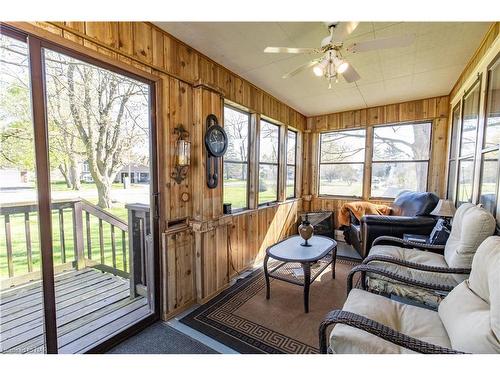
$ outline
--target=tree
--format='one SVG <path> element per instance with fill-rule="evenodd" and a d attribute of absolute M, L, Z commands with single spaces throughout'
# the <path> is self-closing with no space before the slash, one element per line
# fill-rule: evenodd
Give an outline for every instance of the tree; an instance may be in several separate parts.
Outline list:
<path fill-rule="evenodd" d="M 406 125 L 387 127 L 384 128 L 384 132 L 374 132 L 374 155 L 383 160 L 425 160 L 429 158 L 430 136 L 430 124 L 413 124 L 411 125 Z M 427 187 L 426 185 L 427 177 L 427 165 L 424 163 L 414 163 L 415 178 L 416 187 L 417 191 L 425 191 Z M 406 169 L 393 177 L 402 184 L 409 179 Z"/>
<path fill-rule="evenodd" d="M 69 172 L 73 177 L 79 174 L 75 168 L 78 164 L 77 155 L 82 155 L 88 164 L 90 173 L 98 190 L 98 205 L 103 208 L 112 207 L 111 192 L 112 184 L 117 174 L 127 161 L 138 160 L 144 161 L 148 156 L 147 143 L 149 132 L 148 109 L 148 86 L 137 81 L 54 52 L 48 52 L 47 56 L 48 88 L 48 101 L 53 103 L 52 119 L 57 129 L 62 132 L 59 145 L 63 149 L 74 149 L 68 158 Z M 76 151 L 81 147 L 82 151 Z"/>
<path fill-rule="evenodd" d="M 31 114 L 28 59 L 26 46 L 18 41 L 0 36 L 0 63 L 1 67 L 0 82 L 0 168 L 14 168 L 34 172 L 35 168 L 34 157 L 33 128 Z"/>
<path fill-rule="evenodd" d="M 0 168 L 17 168 L 23 170 L 35 171 L 32 122 L 25 108 L 29 108 L 29 95 L 22 88 L 14 86 L 8 86 L 3 92 L 0 99 L 0 121 L 2 125 L 0 131 L 0 139 L 1 143 L 0 152 Z"/>
<path fill-rule="evenodd" d="M 80 180 L 80 165 L 84 162 L 85 150 L 77 132 L 69 112 L 64 104 L 65 86 L 58 78 L 64 73 L 60 68 L 49 62 L 50 69 L 48 69 L 49 75 L 47 91 L 50 95 L 47 95 L 49 133 L 51 136 L 50 149 L 49 147 L 51 164 L 57 165 L 60 172 L 65 179 L 67 187 L 74 190 L 80 190 L 81 181 Z M 54 73 L 58 70 L 58 74 Z"/>
<path fill-rule="evenodd" d="M 2 36 L 0 40 L 0 50 L 2 67 L 0 84 L 2 88 L 0 99 L 1 108 L 0 117 L 2 126 L 0 132 L 2 145 L 1 149 L 0 167 L 7 167 L 30 171 L 34 173 L 35 165 L 33 130 L 30 97 L 29 69 L 27 49 L 24 43 Z M 69 125 L 68 121 L 63 119 L 60 106 L 60 100 L 52 100 L 59 97 L 59 91 L 51 88 L 48 103 L 50 146 L 49 151 L 51 164 L 57 166 L 66 181 L 68 187 L 78 189 L 80 185 L 79 165 L 75 157 L 78 151 L 77 141 L 68 129 Z"/>
<path fill-rule="evenodd" d="M 230 140 L 225 157 L 226 160 L 237 161 L 247 161 L 248 155 L 248 117 L 234 110 L 226 108 L 224 112 L 224 128 Z M 246 169 L 242 167 L 240 171 L 242 180 L 246 180 Z"/>
<path fill-rule="evenodd" d="M 46 49 L 44 54 L 49 140 L 49 151 L 51 166 L 58 169 L 70 188 L 79 189 L 80 183 L 80 167 L 86 160 L 98 192 L 98 205 L 104 208 L 111 207 L 111 187 L 118 171 L 127 163 L 149 164 L 149 89 L 147 85 L 129 78 Z M 0 167 L 13 167 L 34 170 L 33 125 L 31 115 L 28 56 L 26 44 L 5 36 L 0 35 L 0 61 L 2 65 L 0 84 L 0 136 L 2 143 L 0 151 Z"/>

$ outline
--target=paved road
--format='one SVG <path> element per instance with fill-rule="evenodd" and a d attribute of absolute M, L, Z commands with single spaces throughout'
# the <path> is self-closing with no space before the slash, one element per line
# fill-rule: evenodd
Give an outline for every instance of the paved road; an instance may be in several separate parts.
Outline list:
<path fill-rule="evenodd" d="M 118 202 L 126 204 L 129 203 L 149 203 L 149 185 L 132 185 L 134 186 L 128 189 L 116 189 L 112 190 L 112 200 Z M 17 189 L 0 190 L 0 204 L 5 203 L 25 202 L 36 201 L 36 190 L 33 188 L 21 188 Z M 80 191 L 53 191 L 51 195 L 54 200 L 77 198 L 79 197 L 85 199 L 97 198 L 97 190 L 82 190 Z"/>

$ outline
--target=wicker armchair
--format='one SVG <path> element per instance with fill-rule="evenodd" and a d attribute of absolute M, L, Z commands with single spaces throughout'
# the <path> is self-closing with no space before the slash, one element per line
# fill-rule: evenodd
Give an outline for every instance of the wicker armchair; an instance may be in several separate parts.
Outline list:
<path fill-rule="evenodd" d="M 342 310 L 335 310 L 329 313 L 319 327 L 320 353 L 329 352 L 343 354 L 363 353 L 367 354 L 412 353 L 443 354 L 474 353 L 500 353 L 500 236 L 493 236 L 486 239 L 480 246 L 474 259 L 469 279 L 456 286 L 443 300 L 436 311 L 417 306 L 407 305 L 361 289 L 351 289 Z M 365 265 L 360 265 L 368 271 L 376 267 Z M 328 329 L 333 326 L 328 341 L 327 337 Z"/>
<path fill-rule="evenodd" d="M 470 203 L 466 203 L 460 206 L 455 215 L 450 237 L 445 246 L 423 244 L 388 236 L 378 237 L 374 242 L 368 257 L 364 259 L 363 266 L 371 266 L 375 268 L 361 267 L 357 269 L 363 275 L 362 282 L 366 283 L 370 290 L 387 295 L 392 294 L 411 299 L 436 308 L 444 296 L 468 276 L 473 257 L 479 245 L 489 236 L 494 234 L 496 223 L 494 217 L 486 210 Z"/>

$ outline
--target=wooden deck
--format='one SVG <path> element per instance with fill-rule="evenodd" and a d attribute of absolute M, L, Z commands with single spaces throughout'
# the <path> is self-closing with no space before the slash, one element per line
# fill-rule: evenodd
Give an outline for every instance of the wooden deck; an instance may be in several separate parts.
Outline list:
<path fill-rule="evenodd" d="M 143 297 L 130 298 L 129 280 L 90 268 L 79 271 L 69 271 L 57 275 L 55 284 L 56 296 L 58 336 L 59 353 L 77 353 L 84 352 L 110 335 L 119 331 L 149 314 L 149 309 L 147 299 Z M 21 353 L 31 352 L 44 353 L 42 292 L 41 282 L 37 281 L 9 290 L 0 293 L 0 352 Z"/>

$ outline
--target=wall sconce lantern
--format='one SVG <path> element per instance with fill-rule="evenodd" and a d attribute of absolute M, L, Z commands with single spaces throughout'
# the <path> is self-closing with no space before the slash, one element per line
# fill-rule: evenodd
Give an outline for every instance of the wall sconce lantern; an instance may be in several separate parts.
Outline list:
<path fill-rule="evenodd" d="M 186 178 L 190 163 L 190 147 L 191 143 L 187 139 L 189 136 L 189 132 L 185 130 L 182 124 L 178 124 L 180 125 L 174 128 L 174 132 L 178 137 L 175 148 L 175 165 L 173 170 L 171 176 L 178 185 Z"/>

